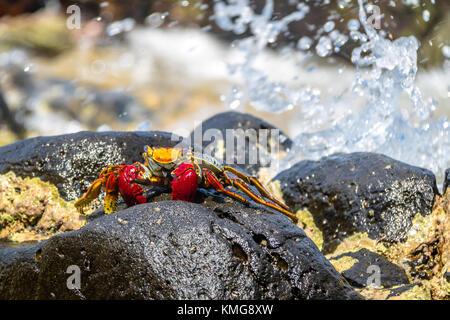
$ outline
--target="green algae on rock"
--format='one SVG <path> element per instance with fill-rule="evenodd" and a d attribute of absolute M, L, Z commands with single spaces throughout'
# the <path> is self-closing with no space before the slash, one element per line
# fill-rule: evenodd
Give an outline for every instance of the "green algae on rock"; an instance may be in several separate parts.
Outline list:
<path fill-rule="evenodd" d="M 58 190 L 55 186 L 47 182 L 43 182 L 38 178 L 25 178 L 17 177 L 13 172 L 9 172 L 0 176 L 0 194 L 2 195 L 0 199 L 0 238 L 17 241 L 40 240 L 47 238 L 55 233 L 79 229 L 85 222 L 71 203 L 64 200 L 60 197 Z"/>

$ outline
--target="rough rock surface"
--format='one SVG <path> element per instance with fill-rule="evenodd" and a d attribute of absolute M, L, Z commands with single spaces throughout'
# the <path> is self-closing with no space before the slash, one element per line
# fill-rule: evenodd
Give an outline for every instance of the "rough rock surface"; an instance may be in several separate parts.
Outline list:
<path fill-rule="evenodd" d="M 23 140 L 0 148 L 0 173 L 12 171 L 17 175 L 23 177 L 38 177 L 55 185 L 64 199 L 71 200 L 78 198 L 98 176 L 100 172 L 106 165 L 121 164 L 130 164 L 137 161 L 142 161 L 142 154 L 144 145 L 168 147 L 175 146 L 179 141 L 176 136 L 169 133 L 156 131 L 150 132 L 86 132 L 47 137 L 39 137 Z"/>
<path fill-rule="evenodd" d="M 213 155 L 219 159 L 223 159 L 229 165 L 235 165 L 240 168 L 251 174 L 257 174 L 259 168 L 270 166 L 271 156 L 278 156 L 277 152 L 282 152 L 287 150 L 292 146 L 292 142 L 289 137 L 280 130 L 278 134 L 272 134 L 273 129 L 279 130 L 279 129 L 268 123 L 263 120 L 246 113 L 232 112 L 224 112 L 216 115 L 202 122 L 191 134 L 191 140 L 198 145 L 203 145 L 204 151 Z M 227 161 L 226 154 L 227 149 L 232 151 L 231 163 Z M 234 129 L 234 131 L 230 131 L 234 140 L 227 139 L 227 129 Z M 259 139 L 263 139 L 265 132 L 267 132 L 267 142 L 258 143 Z M 244 147 L 237 141 L 245 141 L 245 151 L 241 153 Z M 228 141 L 233 141 L 234 145 L 227 144 Z"/>
<path fill-rule="evenodd" d="M 377 285 L 386 288 L 410 283 L 405 271 L 400 267 L 391 262 L 381 255 L 370 251 L 364 248 L 354 252 L 347 252 L 336 256 L 330 259 L 332 260 L 349 259 L 355 261 L 344 270 L 339 270 L 344 277 L 355 287 L 365 287 L 371 284 Z M 376 278 L 379 275 L 380 282 L 378 284 Z"/>
<path fill-rule="evenodd" d="M 0 239 L 7 239 L 19 241 L 32 240 L 40 240 L 51 235 L 53 232 L 61 232 L 79 229 L 83 224 L 83 218 L 77 211 L 72 204 L 61 199 L 55 186 L 49 183 L 43 182 L 37 178 L 24 178 L 17 177 L 12 171 L 5 174 L 0 174 Z"/>
<path fill-rule="evenodd" d="M 408 231 L 411 227 L 413 218 L 417 214 L 427 215 L 431 213 L 435 196 L 438 192 L 435 177 L 432 172 L 400 162 L 383 155 L 371 153 L 353 153 L 349 154 L 341 154 L 325 157 L 318 161 L 302 161 L 277 175 L 273 181 L 279 181 L 284 200 L 292 208 L 300 209 L 306 207 L 311 213 L 318 228 L 322 231 L 324 239 L 324 252 L 331 252 L 342 239 L 356 232 L 367 232 L 369 237 L 373 239 L 394 242 L 406 240 Z"/>
<path fill-rule="evenodd" d="M 0 251 L 0 299 L 123 299 L 288 299 L 293 298 L 316 299 L 357 299 L 361 298 L 323 256 L 311 240 L 286 217 L 228 204 L 222 204 L 207 208 L 198 204 L 179 201 L 163 201 L 133 207 L 95 220 L 81 229 L 57 235 L 30 248 L 8 248 Z M 79 266 L 81 273 L 81 289 L 67 289 L 67 282 L 70 275 L 65 272 L 70 265 Z"/>

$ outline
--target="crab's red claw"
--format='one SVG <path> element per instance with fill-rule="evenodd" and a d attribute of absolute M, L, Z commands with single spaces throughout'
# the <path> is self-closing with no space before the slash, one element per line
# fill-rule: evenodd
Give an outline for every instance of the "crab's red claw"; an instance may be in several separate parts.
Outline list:
<path fill-rule="evenodd" d="M 118 183 L 120 192 L 126 203 L 130 206 L 147 202 L 143 188 L 137 183 L 132 182 L 136 179 L 141 178 L 141 174 L 140 167 L 134 163 L 133 165 L 129 165 L 124 168 L 121 175 L 119 176 Z"/>
<path fill-rule="evenodd" d="M 193 165 L 189 163 L 180 163 L 177 167 L 172 173 L 174 177 L 171 184 L 172 190 L 172 200 L 182 200 L 192 202 L 194 199 L 198 184 L 198 177 Z"/>

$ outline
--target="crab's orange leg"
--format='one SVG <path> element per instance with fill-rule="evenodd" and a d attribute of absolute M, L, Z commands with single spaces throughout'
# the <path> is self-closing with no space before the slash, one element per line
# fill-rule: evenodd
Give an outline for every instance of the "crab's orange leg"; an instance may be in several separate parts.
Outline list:
<path fill-rule="evenodd" d="M 289 210 L 289 207 L 284 204 L 280 201 L 271 195 L 262 185 L 256 178 L 255 176 L 248 176 L 232 167 L 228 166 L 224 166 L 224 170 L 232 173 L 243 180 L 257 188 L 257 189 L 263 196 L 267 198 L 271 201 L 274 202 L 284 209 Z"/>
<path fill-rule="evenodd" d="M 106 214 L 108 214 L 113 213 L 116 209 L 116 205 L 118 198 L 119 193 L 118 182 L 118 176 L 117 172 L 111 172 L 108 177 L 105 188 L 105 193 L 106 193 L 104 201 L 104 210 Z"/>
<path fill-rule="evenodd" d="M 207 181 L 211 187 L 215 190 L 228 196 L 244 204 L 244 205 L 248 205 L 249 201 L 247 199 L 236 193 L 226 189 L 224 187 L 217 177 L 216 177 L 214 173 L 208 169 L 203 169 L 203 175 L 206 177 Z"/>
<path fill-rule="evenodd" d="M 113 173 L 122 168 L 126 166 L 123 165 L 110 165 L 103 169 L 100 174 L 98 179 L 95 180 L 90 186 L 83 196 L 78 199 L 75 203 L 75 206 L 81 214 L 85 214 L 83 209 L 87 206 L 94 200 L 98 197 L 101 191 L 102 187 L 106 187 L 109 178 Z"/>
<path fill-rule="evenodd" d="M 227 181 L 230 185 L 235 187 L 246 194 L 248 196 L 256 202 L 272 208 L 282 213 L 290 218 L 294 223 L 298 223 L 298 218 L 292 213 L 282 207 L 267 201 L 258 195 L 251 191 L 248 185 L 240 178 L 229 178 L 225 171 L 224 174 L 225 178 L 226 176 Z"/>
<path fill-rule="evenodd" d="M 105 177 L 103 177 L 95 180 L 90 186 L 84 195 L 75 202 L 75 206 L 81 214 L 84 214 L 84 207 L 88 206 L 89 204 L 99 196 L 101 189 L 104 184 Z"/>
<path fill-rule="evenodd" d="M 127 166 L 125 165 L 110 165 L 108 166 L 102 170 L 99 176 L 100 178 L 105 176 L 111 173 L 112 172 L 116 171 L 125 167 Z M 106 184 L 106 181 L 105 182 Z"/>

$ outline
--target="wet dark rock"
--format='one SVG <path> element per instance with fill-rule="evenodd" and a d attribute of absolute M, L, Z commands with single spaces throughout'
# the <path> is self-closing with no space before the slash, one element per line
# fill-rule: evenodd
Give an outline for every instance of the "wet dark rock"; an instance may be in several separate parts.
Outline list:
<path fill-rule="evenodd" d="M 169 133 L 156 131 L 146 132 L 91 132 L 85 131 L 72 134 L 46 137 L 39 137 L 22 140 L 0 148 L 0 173 L 11 171 L 22 177 L 37 177 L 56 185 L 62 197 L 67 200 L 72 200 L 78 198 L 98 176 L 102 169 L 107 165 L 120 164 L 131 164 L 137 161 L 142 161 L 142 153 L 145 145 L 171 147 L 179 143 L 178 137 Z"/>
<path fill-rule="evenodd" d="M 224 161 L 228 165 L 234 165 L 251 174 L 256 174 L 261 167 L 266 167 L 270 165 L 270 154 L 288 150 L 292 146 L 292 142 L 289 137 L 277 128 L 261 119 L 245 113 L 233 112 L 224 112 L 216 115 L 202 122 L 191 134 L 191 140 L 197 144 L 203 146 L 204 151 Z M 231 161 L 226 161 L 226 150 L 228 149 L 232 151 Z M 262 139 L 267 132 L 267 137 L 262 143 L 258 143 L 258 139 Z M 233 139 L 227 139 L 227 130 Z M 234 145 L 227 144 L 228 141 L 233 141 Z M 278 135 L 273 130 L 279 130 Z M 279 145 L 278 149 L 272 146 Z M 245 145 L 242 143 L 238 141 L 245 141 Z"/>
<path fill-rule="evenodd" d="M 444 195 L 447 189 L 450 185 L 450 168 L 445 171 L 445 172 L 443 188 L 443 193 Z"/>
<path fill-rule="evenodd" d="M 135 206 L 119 212 L 99 218 L 79 230 L 57 235 L 30 248 L 0 250 L 0 299 L 194 299 L 357 299 L 361 298 L 325 258 L 305 233 L 280 214 L 272 214 L 230 204 L 212 204 L 207 208 L 198 204 L 179 201 L 163 201 Z M 81 286 L 80 290 L 66 288 L 69 275 L 66 271 L 70 265 L 79 266 L 81 273 Z"/>
<path fill-rule="evenodd" d="M 18 0 L 14 1 L 2 1 L 0 4 L 0 16 L 14 16 L 26 13 L 34 12 L 45 7 L 47 1 L 43 0 Z"/>
<path fill-rule="evenodd" d="M 2 91 L 0 87 L 0 124 L 5 121 L 6 126 L 10 127 L 9 128 L 17 137 L 22 138 L 24 137 L 25 130 L 24 126 L 22 122 L 17 120 L 15 112 L 12 111 L 7 104 Z"/>
<path fill-rule="evenodd" d="M 40 257 L 41 248 L 46 242 L 44 241 L 33 246 L 16 248 L 12 247 L 2 248 L 0 251 L 0 299 L 16 299 L 18 300 L 29 299 L 35 295 L 36 288 L 32 284 L 37 283 L 39 276 L 39 271 L 37 264 Z M 19 291 L 15 286 L 22 283 L 23 283 Z M 25 283 L 29 283 L 30 285 L 26 287 Z"/>
<path fill-rule="evenodd" d="M 15 88 L 20 94 L 20 100 L 15 106 L 16 117 L 29 124 L 33 122 L 33 127 L 24 129 L 46 132 L 46 125 L 42 120 L 35 107 L 36 100 L 49 106 L 53 114 L 53 119 L 58 118 L 60 123 L 74 121 L 82 124 L 86 127 L 95 129 L 106 123 L 120 127 L 130 123 L 140 122 L 144 119 L 149 119 L 153 118 L 153 112 L 140 103 L 137 98 L 125 90 L 118 89 L 114 90 L 101 90 L 88 86 L 83 86 L 73 81 L 52 77 L 41 79 L 24 71 L 22 66 L 12 64 L 7 66 L 6 71 L 12 79 Z"/>
<path fill-rule="evenodd" d="M 308 208 L 313 215 L 315 224 L 323 232 L 324 240 L 324 252 L 332 252 L 341 239 L 358 232 L 367 232 L 369 237 L 373 239 L 393 242 L 404 241 L 411 226 L 413 217 L 418 213 L 425 215 L 430 215 L 435 196 L 438 192 L 435 177 L 432 172 L 400 162 L 383 155 L 371 153 L 351 153 L 325 157 L 318 161 L 302 161 L 277 175 L 273 180 L 279 180 L 284 199 L 291 208 Z"/>
<path fill-rule="evenodd" d="M 49 106 L 54 111 L 81 122 L 91 127 L 95 128 L 104 123 L 114 123 L 114 121 L 124 124 L 138 121 L 152 117 L 152 112 L 144 106 L 133 96 L 123 90 L 115 90 L 103 91 L 87 87 L 81 89 L 75 84 L 64 80 L 56 79 L 49 79 L 42 83 L 34 94 L 39 95 L 39 99 L 46 99 L 41 97 L 49 94 L 47 92 L 52 91 L 54 94 L 46 98 Z M 90 112 L 85 111 L 90 108 L 98 109 L 96 117 L 92 117 Z M 31 102 L 37 97 L 33 96 L 27 101 Z"/>
<path fill-rule="evenodd" d="M 154 1 L 136 0 L 132 0 L 125 2 L 118 0 L 114 0 L 108 1 L 108 6 L 102 6 L 100 1 L 92 0 L 77 1 L 71 0 L 59 0 L 61 7 L 61 12 L 66 15 L 66 8 L 71 5 L 75 4 L 79 6 L 82 19 L 85 21 L 89 21 L 101 15 L 105 16 L 106 21 L 111 22 L 109 21 L 121 20 L 127 18 L 132 18 L 143 24 L 146 17 L 153 12 L 159 12 L 156 10 L 152 10 L 155 6 Z M 165 11 L 159 11 L 163 12 L 167 11 L 170 7 L 171 1 L 156 1 L 156 4 L 161 3 L 165 5 Z"/>
<path fill-rule="evenodd" d="M 409 284 L 401 286 L 400 286 L 397 288 L 392 289 L 390 294 L 385 298 L 387 299 L 391 299 L 395 297 L 398 297 L 403 294 L 409 291 L 411 291 L 411 292 L 415 289 L 422 287 L 423 287 L 423 284 L 419 282 L 416 282 Z M 412 297 L 408 298 L 412 300 Z"/>
<path fill-rule="evenodd" d="M 363 248 L 355 252 L 347 252 L 331 258 L 330 260 L 338 260 L 344 257 L 352 258 L 358 260 L 350 268 L 341 272 L 341 273 L 353 287 L 365 287 L 370 284 L 375 283 L 376 285 L 375 278 L 378 272 L 380 281 L 379 285 L 386 288 L 410 283 L 409 282 L 408 277 L 403 269 L 388 260 L 383 256 Z"/>

